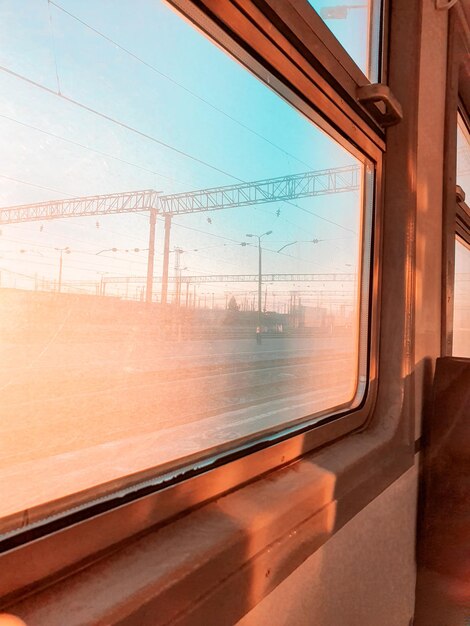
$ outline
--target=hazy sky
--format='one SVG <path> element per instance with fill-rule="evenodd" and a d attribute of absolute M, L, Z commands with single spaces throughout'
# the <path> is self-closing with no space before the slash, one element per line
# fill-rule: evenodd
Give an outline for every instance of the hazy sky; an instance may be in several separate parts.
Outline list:
<path fill-rule="evenodd" d="M 0 70 L 1 101 L 0 106 L 0 206 L 8 206 L 59 198 L 151 188 L 171 193 L 360 163 L 356 159 L 177 15 L 168 5 L 157 0 L 61 0 L 57 3 L 75 18 L 46 0 L 0 0 L 0 65 L 149 135 L 153 140 L 142 137 L 16 77 Z M 186 274 L 249 273 L 257 272 L 257 250 L 239 245 L 247 232 L 274 231 L 265 241 L 264 268 L 266 272 L 353 272 L 357 264 L 360 217 L 360 193 L 352 192 L 293 201 L 295 205 L 282 203 L 175 217 L 171 244 L 185 249 L 182 261 Z M 69 246 L 72 251 L 64 260 L 64 279 L 97 281 L 104 272 L 118 276 L 146 274 L 146 252 L 123 252 L 127 249 L 147 247 L 148 217 L 142 214 L 56 220 L 3 226 L 0 238 L 0 261 L 4 285 L 9 271 L 56 279 L 59 253 L 53 248 Z M 329 25 L 361 65 L 366 63 L 366 54 L 358 47 L 368 11 L 357 9 L 345 20 L 333 20 Z M 155 273 L 160 275 L 163 227 L 157 223 L 157 256 Z M 134 58 L 78 20 L 92 27 L 132 53 Z M 311 2 L 318 10 L 335 2 Z M 282 254 L 275 253 L 282 245 L 296 241 Z M 114 247 L 120 250 L 95 256 L 97 251 Z M 301 243 L 315 238 L 324 240 L 317 244 Z"/>

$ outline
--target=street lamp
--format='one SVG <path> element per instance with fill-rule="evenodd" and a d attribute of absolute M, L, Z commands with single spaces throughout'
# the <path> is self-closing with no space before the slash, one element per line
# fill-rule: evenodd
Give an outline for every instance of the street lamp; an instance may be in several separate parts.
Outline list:
<path fill-rule="evenodd" d="M 257 344 L 261 344 L 261 320 L 262 306 L 261 302 L 262 298 L 262 254 L 261 241 L 262 237 L 266 236 L 271 234 L 273 232 L 270 230 L 260 235 L 252 234 L 246 234 L 246 237 L 250 238 L 255 237 L 258 239 L 259 265 L 258 266 L 258 325 L 256 335 Z"/>
<path fill-rule="evenodd" d="M 182 272 L 190 269 L 186 266 L 184 267 L 179 267 L 177 274 L 176 297 L 176 304 L 179 308 L 181 306 L 181 302 L 182 280 Z M 185 297 L 186 307 L 188 306 L 189 294 L 189 283 L 190 282 L 186 281 L 186 295 Z"/>
<path fill-rule="evenodd" d="M 63 253 L 70 254 L 71 252 L 70 248 L 68 246 L 64 248 L 57 248 L 56 246 L 55 250 L 60 252 L 59 271 L 58 288 L 58 292 L 61 293 L 62 277 Z"/>
<path fill-rule="evenodd" d="M 63 253 L 70 254 L 71 250 L 68 246 L 63 248 L 57 248 L 56 246 L 55 250 L 60 252 L 59 271 L 58 288 L 58 292 L 61 293 L 62 279 L 63 256 Z"/>
<path fill-rule="evenodd" d="M 100 251 L 95 253 L 95 255 L 99 255 L 105 252 L 106 252 L 110 251 L 114 253 L 117 252 L 127 252 L 125 253 L 132 252 L 137 253 L 143 251 L 148 251 L 148 248 L 142 249 L 144 248 L 123 249 L 119 249 L 115 247 L 107 249 L 100 250 Z"/>
<path fill-rule="evenodd" d="M 102 272 L 100 271 L 96 271 L 96 274 L 100 275 L 99 293 L 100 296 L 105 296 L 106 294 L 106 281 L 104 277 L 113 273 L 113 272 L 106 271 Z"/>
<path fill-rule="evenodd" d="M 313 240 L 301 241 L 295 241 L 288 243 L 283 246 L 278 250 L 277 249 L 277 253 L 279 253 L 286 248 L 297 243 L 312 243 L 316 244 L 323 240 L 315 239 L 311 239 Z"/>
<path fill-rule="evenodd" d="M 105 252 L 111 251 L 113 252 L 117 252 L 118 250 L 118 248 L 109 248 L 111 249 L 106 249 L 100 250 L 100 251 L 95 253 L 95 255 L 99 255 Z"/>

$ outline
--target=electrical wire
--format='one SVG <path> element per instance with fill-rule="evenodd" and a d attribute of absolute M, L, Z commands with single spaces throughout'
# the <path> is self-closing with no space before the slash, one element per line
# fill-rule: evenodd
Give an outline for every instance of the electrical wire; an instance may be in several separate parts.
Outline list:
<path fill-rule="evenodd" d="M 180 180 L 143 167 L 139 165 L 90 147 L 79 143 L 56 134 L 18 120 L 9 116 L 0 113 L 0 118 L 10 121 L 44 134 L 71 144 L 91 151 L 104 156 L 137 168 L 152 174 L 183 184 L 187 182 L 187 181 Z M 334 222 L 305 209 L 294 203 L 285 200 L 284 202 L 305 211 L 310 214 L 334 225 L 341 227 L 342 226 Z M 304 232 L 304 229 L 299 225 L 289 220 L 283 216 L 280 216 L 282 220 Z M 257 208 L 258 210 L 271 215 L 271 212 Z M 33 184 L 22 181 L 25 184 L 33 186 Z M 137 214 L 146 219 L 147 219 L 145 215 Z M 70 196 L 70 194 L 64 194 Z"/>
<path fill-rule="evenodd" d="M 51 44 L 53 55 L 55 67 L 55 71 L 57 84 L 57 88 L 59 93 L 61 92 L 59 76 L 57 60 L 57 56 L 55 43 L 53 23 L 52 18 L 52 14 L 50 8 L 50 4 L 51 4 L 50 0 L 47 0 L 48 12 L 50 30 L 51 40 Z"/>
<path fill-rule="evenodd" d="M 180 224 L 173 222 L 173 225 L 181 228 L 190 230 L 194 231 L 214 237 L 228 241 L 232 242 L 241 246 L 243 244 L 238 240 L 213 233 L 185 225 Z M 263 248 L 263 250 L 269 252 L 292 258 L 292 259 L 307 263 L 311 263 L 311 260 L 305 259 L 283 252 L 279 252 L 276 250 L 267 248 Z M 319 267 L 327 268 L 327 266 L 315 264 Z M 249 246 L 249 244 L 246 245 Z"/>
<path fill-rule="evenodd" d="M 42 84 L 1 65 L 0 70 L 12 76 L 48 93 L 57 97 L 112 123 L 177 153 L 235 180 L 242 183 L 247 182 L 222 169 L 210 164 L 209 163 L 156 138 L 127 124 L 61 93 L 58 92 Z M 287 204 L 295 207 L 304 212 L 338 227 L 355 234 L 353 230 L 349 228 L 321 216 L 290 201 L 283 201 Z"/>
<path fill-rule="evenodd" d="M 137 55 L 114 40 L 52 0 L 47 0 L 55 7 L 88 29 L 140 63 L 197 99 L 251 133 L 291 158 L 311 169 L 310 165 L 284 149 L 247 125 L 232 116 L 222 109 L 211 102 L 177 81 Z"/>
<path fill-rule="evenodd" d="M 127 264 L 131 264 L 146 265 L 147 261 L 146 259 L 136 258 L 135 256 L 129 257 L 112 256 L 103 254 L 104 255 L 100 255 L 100 259 L 106 258 L 118 262 L 123 262 Z M 30 242 L 8 239 L 5 240 L 10 241 L 17 241 L 21 243 L 28 243 L 36 247 L 40 247 L 49 250 L 56 250 L 56 246 L 41 244 L 37 244 L 34 242 Z M 96 256 L 96 253 L 84 250 L 73 249 L 72 252 L 75 254 L 91 256 Z M 0 254 L 22 252 L 21 250 L 16 251 L 14 250 L 4 250 L 0 249 Z M 7 259 L 10 260 L 15 260 L 19 258 L 23 261 L 30 260 L 20 257 L 15 257 L 15 259 Z M 26 252 L 34 252 L 32 249 Z M 117 252 L 122 254 L 122 250 Z M 131 252 L 123 254 L 132 254 Z"/>
<path fill-rule="evenodd" d="M 66 193 L 57 189 L 29 182 L 13 177 L 2 174 L 0 174 L 0 178 L 3 178 L 15 182 L 29 186 L 41 189 L 50 191 L 67 196 L 73 198 L 74 196 Z"/>
<path fill-rule="evenodd" d="M 242 245 L 240 241 L 220 235 L 185 225 L 180 224 L 173 222 L 173 225 L 185 229 L 190 230 L 231 242 L 240 245 Z M 294 255 L 267 248 L 265 248 L 266 251 L 278 254 L 289 257 L 296 260 L 303 262 L 310 263 L 311 261 Z M 43 244 L 37 244 L 34 242 L 22 241 L 16 240 L 22 243 L 29 243 L 32 245 L 38 245 L 42 247 L 48 247 Z M 84 244 L 84 240 L 69 237 L 70 241 L 71 240 L 77 241 Z M 104 255 L 108 258 L 115 258 L 108 255 Z M 126 259 L 116 259 L 117 260 L 126 261 Z M 136 239 L 139 241 L 143 241 L 143 239 Z M 137 215 L 141 215 L 138 212 Z M 11 238 L 10 241 L 14 241 Z M 322 265 L 321 267 L 327 267 Z M 18 181 L 19 182 L 25 182 L 23 181 Z M 95 254 L 93 253 L 87 253 L 90 254 Z M 128 262 L 133 262 L 129 260 Z"/>
<path fill-rule="evenodd" d="M 0 113 L 0 118 L 5 119 L 9 121 L 44 134 L 59 140 L 106 157 L 136 168 L 148 173 L 182 184 L 191 184 L 186 180 L 178 179 L 147 168 L 138 164 L 126 160 L 108 153 L 64 137 L 55 133 L 43 129 Z"/>
<path fill-rule="evenodd" d="M 48 87 L 45 85 L 27 77 L 0 64 L 0 71 L 1 71 L 61 99 L 120 127 L 176 153 L 202 165 L 240 182 L 245 182 L 222 169 L 192 155 L 155 137 L 133 127 L 123 122 L 66 95 Z"/>

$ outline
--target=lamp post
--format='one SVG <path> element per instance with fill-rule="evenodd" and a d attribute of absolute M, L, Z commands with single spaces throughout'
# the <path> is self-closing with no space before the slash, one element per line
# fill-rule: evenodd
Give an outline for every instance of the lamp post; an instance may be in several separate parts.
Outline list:
<path fill-rule="evenodd" d="M 68 246 L 64 248 L 55 248 L 55 250 L 60 252 L 59 271 L 58 286 L 58 290 L 59 294 L 61 292 L 62 280 L 63 254 L 63 253 L 70 254 L 71 252 L 70 248 Z"/>
<path fill-rule="evenodd" d="M 149 287 L 149 276 L 153 277 L 153 259 L 154 251 L 149 252 L 149 258 L 147 272 L 146 302 L 151 302 L 152 292 L 152 288 L 153 282 Z M 138 247 L 126 249 L 120 249 L 116 247 L 106 249 L 102 249 L 94 254 L 97 256 L 107 252 L 120 253 L 124 252 L 127 253 L 137 253 L 147 251 L 149 251 L 149 248 L 138 248 Z M 103 275 L 111 273 L 112 272 L 96 272 L 101 275 L 100 290 L 100 295 L 105 295 L 106 284 L 103 280 Z M 128 294 L 128 282 L 126 285 L 126 298 Z"/>
<path fill-rule="evenodd" d="M 115 247 L 107 249 L 100 250 L 100 251 L 95 253 L 95 255 L 99 255 L 105 252 L 110 252 L 108 251 L 115 252 L 125 252 L 127 253 L 132 252 L 136 253 L 150 250 L 147 248 L 143 248 L 123 249 L 119 249 Z"/>
<path fill-rule="evenodd" d="M 112 247 L 114 248 L 104 249 L 99 251 L 95 253 L 95 255 L 99 255 L 105 252 L 111 251 L 112 252 L 118 252 L 118 248 Z"/>
<path fill-rule="evenodd" d="M 250 238 L 255 237 L 258 239 L 259 264 L 258 265 L 258 323 L 256 335 L 256 340 L 258 344 L 261 344 L 261 333 L 262 311 L 262 254 L 261 241 L 262 237 L 269 235 L 273 232 L 270 230 L 260 235 L 252 234 L 246 234 L 246 237 Z"/>
<path fill-rule="evenodd" d="M 277 249 L 277 253 L 279 253 L 286 248 L 297 243 L 311 243 L 316 244 L 324 240 L 315 239 L 311 239 L 313 240 L 299 241 L 295 241 L 288 243 L 283 246 L 278 250 Z"/>
<path fill-rule="evenodd" d="M 101 296 L 105 296 L 106 294 L 106 282 L 104 278 L 107 274 L 108 275 L 113 273 L 107 271 L 103 272 L 97 271 L 96 273 L 100 276 L 99 291 L 99 295 Z"/>
<path fill-rule="evenodd" d="M 173 252 L 175 253 L 175 277 L 176 281 L 175 288 L 175 306 L 178 307 L 180 306 L 181 294 L 182 270 L 181 265 L 181 256 L 185 251 L 179 247 L 175 247 Z"/>

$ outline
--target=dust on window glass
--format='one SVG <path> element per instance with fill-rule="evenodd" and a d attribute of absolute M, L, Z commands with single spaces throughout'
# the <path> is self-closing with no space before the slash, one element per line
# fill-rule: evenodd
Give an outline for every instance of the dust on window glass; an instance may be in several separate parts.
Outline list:
<path fill-rule="evenodd" d="M 45 2 L 8 0 L 0 5 L 1 60 L 0 151 L 0 317 L 2 328 L 0 404 L 2 411 L 0 446 L 0 477 L 4 487 L 0 511 L 3 518 L 154 466 L 167 468 L 311 415 L 350 405 L 358 394 L 360 327 L 362 262 L 366 173 L 372 170 L 319 129 L 187 23 L 164 2 L 67 0 Z"/>

